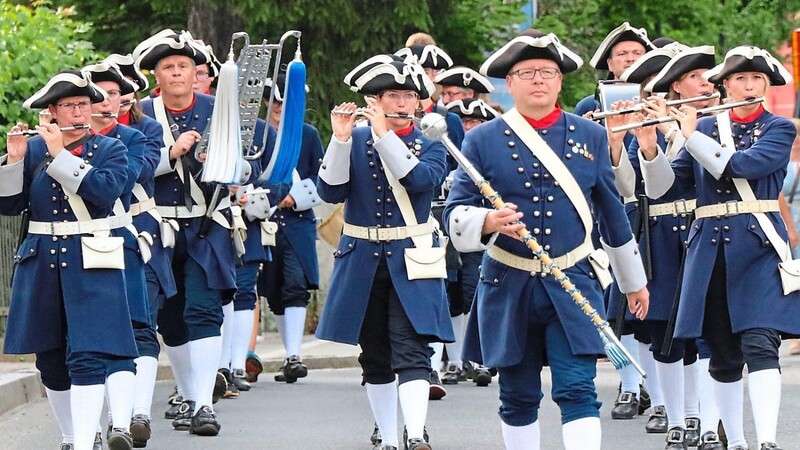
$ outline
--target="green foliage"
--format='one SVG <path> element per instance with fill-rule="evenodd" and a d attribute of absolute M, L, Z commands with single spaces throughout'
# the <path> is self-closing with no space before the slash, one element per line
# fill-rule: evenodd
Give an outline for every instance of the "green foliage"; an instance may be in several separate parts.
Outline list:
<path fill-rule="evenodd" d="M 99 58 L 92 44 L 81 39 L 91 27 L 87 24 L 71 19 L 72 10 L 63 8 L 56 10 L 41 7 L 35 9 L 22 5 L 16 5 L 3 1 L 0 5 L 2 12 L 0 16 L 0 68 L 0 119 L 0 134 L 4 136 L 8 129 L 18 121 L 35 123 L 37 113 L 22 108 L 23 102 L 44 85 L 54 75 L 61 70 L 80 67 Z M 0 143 L 0 153 L 5 151 L 5 138 Z"/>

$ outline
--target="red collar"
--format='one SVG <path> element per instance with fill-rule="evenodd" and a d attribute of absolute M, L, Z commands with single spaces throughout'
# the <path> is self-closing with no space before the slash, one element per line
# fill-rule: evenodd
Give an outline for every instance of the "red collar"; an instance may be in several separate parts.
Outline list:
<path fill-rule="evenodd" d="M 196 101 L 196 97 L 193 93 L 192 103 L 186 108 L 181 110 L 175 110 L 168 108 L 166 108 L 169 113 L 174 114 L 182 114 L 187 112 L 194 108 Z"/>
<path fill-rule="evenodd" d="M 526 121 L 534 128 L 540 129 L 543 128 L 547 128 L 555 124 L 559 119 L 562 113 L 560 105 L 556 104 L 554 110 L 542 118 L 538 120 L 534 119 L 523 115 Z"/>
<path fill-rule="evenodd" d="M 90 130 L 90 133 L 93 134 L 106 136 L 117 126 L 116 122 L 97 132 L 95 132 L 92 130 Z"/>
<path fill-rule="evenodd" d="M 402 129 L 394 131 L 396 135 L 400 137 L 404 137 L 409 135 L 413 132 L 414 128 L 414 124 Z"/>
<path fill-rule="evenodd" d="M 117 121 L 119 123 L 125 125 L 130 125 L 130 110 L 128 110 L 124 115 L 118 116 Z"/>
<path fill-rule="evenodd" d="M 765 111 L 763 105 L 759 105 L 758 109 L 753 113 L 745 117 L 738 117 L 731 108 L 729 115 L 732 121 L 738 123 L 747 123 L 752 122 Z"/>
<path fill-rule="evenodd" d="M 431 113 L 433 110 L 435 106 L 435 103 L 432 102 L 428 107 L 424 109 L 424 112 L 427 113 Z"/>

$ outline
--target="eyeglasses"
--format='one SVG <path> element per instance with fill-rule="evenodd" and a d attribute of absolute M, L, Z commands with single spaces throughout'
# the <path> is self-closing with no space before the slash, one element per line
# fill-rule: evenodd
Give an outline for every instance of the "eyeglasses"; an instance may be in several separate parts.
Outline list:
<path fill-rule="evenodd" d="M 511 75 L 516 75 L 519 79 L 524 80 L 533 80 L 535 77 L 537 72 L 539 73 L 542 79 L 552 79 L 556 77 L 560 72 L 560 70 L 556 68 L 539 68 L 535 69 L 524 69 L 515 71 L 508 74 Z"/>
<path fill-rule="evenodd" d="M 402 98 L 407 101 L 413 101 L 418 98 L 418 94 L 413 92 L 407 92 L 402 94 L 395 92 L 387 92 L 381 95 L 387 98 L 392 101 L 397 102 Z"/>
<path fill-rule="evenodd" d="M 55 105 L 58 107 L 64 109 L 71 110 L 77 107 L 79 110 L 84 111 L 90 109 L 91 103 L 84 101 L 85 102 L 69 103 L 59 103 Z"/>
<path fill-rule="evenodd" d="M 121 92 L 120 90 L 109 90 L 107 91 L 106 91 L 108 99 L 113 100 L 120 98 Z"/>
<path fill-rule="evenodd" d="M 197 80 L 205 80 L 209 78 L 209 72 L 198 71 L 197 73 L 196 71 L 196 76 Z"/>

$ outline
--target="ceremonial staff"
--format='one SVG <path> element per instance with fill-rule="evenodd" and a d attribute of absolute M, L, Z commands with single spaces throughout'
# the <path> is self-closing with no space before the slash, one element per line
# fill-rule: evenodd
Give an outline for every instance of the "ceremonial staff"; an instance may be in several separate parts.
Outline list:
<path fill-rule="evenodd" d="M 561 269 L 555 265 L 554 261 L 529 232 L 526 227 L 515 232 L 525 244 L 542 263 L 563 288 L 594 324 L 604 343 L 604 351 L 617 369 L 631 365 L 643 376 L 646 376 L 645 372 L 620 342 L 613 332 L 607 321 L 603 319 Z M 502 209 L 507 206 L 500 196 L 448 138 L 445 118 L 438 114 L 431 113 L 424 116 L 420 123 L 420 129 L 426 137 L 440 141 L 444 144 L 447 150 L 476 185 L 484 196 L 491 202 L 495 209 Z M 516 223 L 522 223 L 519 219 Z"/>

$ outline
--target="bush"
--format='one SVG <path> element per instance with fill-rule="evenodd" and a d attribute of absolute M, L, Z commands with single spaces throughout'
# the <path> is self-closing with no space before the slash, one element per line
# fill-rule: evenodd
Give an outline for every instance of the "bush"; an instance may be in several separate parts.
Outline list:
<path fill-rule="evenodd" d="M 9 128 L 19 121 L 34 124 L 38 120 L 36 111 L 27 110 L 22 107 L 23 102 L 44 85 L 53 75 L 62 70 L 79 68 L 100 58 L 91 43 L 81 39 L 90 29 L 90 25 L 70 18 L 73 14 L 73 8 L 61 8 L 57 10 L 41 7 L 33 8 L 23 5 L 15 5 L 3 0 L 0 15 L 0 94 L 0 132 L 4 137 Z M 0 154 L 5 153 L 6 141 L 3 137 L 0 141 Z"/>

